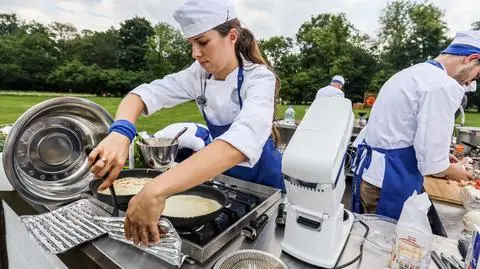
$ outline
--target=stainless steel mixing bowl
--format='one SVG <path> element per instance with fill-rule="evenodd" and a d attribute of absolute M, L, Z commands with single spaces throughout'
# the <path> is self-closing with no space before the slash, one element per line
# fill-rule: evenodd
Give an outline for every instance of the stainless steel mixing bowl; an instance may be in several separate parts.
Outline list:
<path fill-rule="evenodd" d="M 149 168 L 161 170 L 165 170 L 169 168 L 175 160 L 178 150 L 179 145 L 178 141 L 171 145 L 170 146 L 172 139 L 166 138 L 148 138 L 143 140 L 149 144 L 147 145 L 139 141 L 137 143 L 143 157 L 145 165 Z"/>

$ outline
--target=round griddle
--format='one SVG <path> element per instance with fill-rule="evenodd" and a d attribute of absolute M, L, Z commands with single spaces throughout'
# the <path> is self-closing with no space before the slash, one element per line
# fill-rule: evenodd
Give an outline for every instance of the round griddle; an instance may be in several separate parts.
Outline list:
<path fill-rule="evenodd" d="M 194 195 L 214 200 L 222 206 L 217 210 L 204 215 L 192 217 L 179 218 L 179 217 L 164 216 L 171 222 L 174 227 L 179 228 L 186 228 L 199 226 L 216 219 L 228 202 L 226 195 L 221 191 L 214 187 L 206 185 L 199 185 L 183 192 L 174 195 Z M 120 172 L 118 179 L 129 177 L 146 178 L 152 178 L 161 174 L 161 172 L 157 170 L 145 169 L 131 169 L 129 170 L 124 170 Z M 97 191 L 103 180 L 95 180 L 90 183 L 90 189 L 95 198 L 107 204 L 114 206 L 111 195 L 99 193 Z M 135 195 L 116 195 L 118 205 L 127 206 L 130 200 Z"/>
<path fill-rule="evenodd" d="M 139 178 L 153 178 L 161 174 L 161 172 L 156 170 L 148 169 L 142 169 L 134 169 L 122 170 L 119 175 L 117 179 L 128 178 L 126 177 Z M 112 200 L 112 195 L 104 194 L 97 192 L 98 187 L 102 184 L 103 180 L 92 180 L 89 185 L 91 191 L 94 197 L 101 201 L 110 205 L 114 206 Z M 118 205 L 128 205 L 129 201 L 135 195 L 120 195 L 116 195 Z"/>
<path fill-rule="evenodd" d="M 179 217 L 163 216 L 169 219 L 173 226 L 182 228 L 199 226 L 211 221 L 215 220 L 219 215 L 228 202 L 225 194 L 216 188 L 211 186 L 203 185 L 199 185 L 188 190 L 175 195 L 194 195 L 213 200 L 219 203 L 222 206 L 217 210 L 204 215 L 193 217 L 189 217 L 181 218 Z"/>

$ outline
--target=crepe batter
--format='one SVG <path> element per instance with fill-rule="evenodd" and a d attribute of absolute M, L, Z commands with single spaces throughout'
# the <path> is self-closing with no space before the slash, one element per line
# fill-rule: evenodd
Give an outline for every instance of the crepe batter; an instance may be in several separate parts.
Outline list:
<path fill-rule="evenodd" d="M 216 211 L 222 207 L 217 201 L 195 195 L 176 195 L 169 197 L 166 201 L 165 208 L 162 215 L 169 217 L 177 217 L 181 218 L 202 216 Z"/>
<path fill-rule="evenodd" d="M 114 181 L 113 184 L 115 191 L 116 195 L 118 196 L 122 196 L 135 195 L 142 190 L 143 186 L 149 181 L 152 179 L 150 178 L 125 177 L 127 178 L 122 178 Z M 111 195 L 110 191 L 107 187 L 107 189 L 98 192 L 98 193 L 106 195 Z"/>

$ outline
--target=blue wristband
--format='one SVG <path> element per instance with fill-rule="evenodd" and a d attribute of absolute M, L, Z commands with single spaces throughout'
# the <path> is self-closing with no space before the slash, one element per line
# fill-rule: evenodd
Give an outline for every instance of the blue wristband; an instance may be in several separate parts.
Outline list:
<path fill-rule="evenodd" d="M 116 132 L 126 136 L 128 139 L 129 137 L 130 142 L 132 142 L 136 135 L 136 128 L 134 124 L 127 120 L 115 120 L 109 129 L 109 133 L 114 132 Z"/>

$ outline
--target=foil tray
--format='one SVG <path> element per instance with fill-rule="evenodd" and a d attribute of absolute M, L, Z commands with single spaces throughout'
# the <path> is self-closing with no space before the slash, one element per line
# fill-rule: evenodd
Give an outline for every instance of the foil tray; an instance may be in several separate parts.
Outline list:
<path fill-rule="evenodd" d="M 102 227 L 93 221 L 93 217 L 106 217 L 111 215 L 87 199 L 82 199 L 67 205 L 59 208 L 47 213 L 38 215 L 31 215 L 21 216 L 20 219 L 29 233 L 35 240 L 47 253 L 56 254 L 64 252 L 85 242 L 90 241 L 108 232 Z"/>
<path fill-rule="evenodd" d="M 160 242 L 154 244 L 150 243 L 146 246 L 135 245 L 132 241 L 126 239 L 124 231 L 124 225 L 125 217 L 95 217 L 94 220 L 108 231 L 110 238 L 117 240 L 136 247 L 143 251 L 155 256 L 168 263 L 176 266 L 180 268 L 186 257 L 186 256 L 181 253 L 181 247 L 182 241 L 172 224 L 165 218 L 161 218 L 158 223 L 158 226 L 161 232 L 161 237 Z"/>

